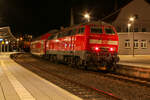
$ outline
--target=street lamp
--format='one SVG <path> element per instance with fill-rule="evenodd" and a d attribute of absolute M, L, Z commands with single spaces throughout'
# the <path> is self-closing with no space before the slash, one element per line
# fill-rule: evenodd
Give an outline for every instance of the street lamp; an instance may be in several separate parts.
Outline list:
<path fill-rule="evenodd" d="M 129 19 L 129 23 L 130 21 L 133 25 L 133 58 L 134 56 L 134 25 L 135 17 L 130 17 Z M 130 24 L 130 26 L 131 26 L 131 25 Z"/>
<path fill-rule="evenodd" d="M 130 31 L 131 23 L 129 23 L 127 24 L 128 28 L 128 34 Z"/>
<path fill-rule="evenodd" d="M 89 23 L 90 21 L 90 17 L 89 13 L 86 13 L 84 16 L 85 20 L 86 18 Z"/>

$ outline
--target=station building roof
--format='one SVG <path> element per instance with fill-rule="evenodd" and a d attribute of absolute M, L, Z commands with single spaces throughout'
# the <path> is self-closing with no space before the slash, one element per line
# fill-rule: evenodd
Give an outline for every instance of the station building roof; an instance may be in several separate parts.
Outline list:
<path fill-rule="evenodd" d="M 8 26 L 4 27 L 0 27 L 0 39 L 4 41 L 7 41 L 5 40 L 10 41 L 16 41 L 16 39 L 11 32 L 10 27 Z"/>

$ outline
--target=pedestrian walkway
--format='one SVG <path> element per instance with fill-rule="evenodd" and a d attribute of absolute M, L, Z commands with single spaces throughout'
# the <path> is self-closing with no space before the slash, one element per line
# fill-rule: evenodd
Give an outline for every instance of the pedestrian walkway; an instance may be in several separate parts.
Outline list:
<path fill-rule="evenodd" d="M 119 55 L 120 59 L 120 62 L 118 64 L 126 65 L 138 67 L 145 68 L 150 68 L 150 55 L 133 55 L 135 56 L 131 55 Z"/>
<path fill-rule="evenodd" d="M 0 100 L 81 100 L 80 98 L 74 95 L 59 87 L 44 79 L 29 71 L 13 61 L 13 60 L 9 58 L 10 53 L 6 53 L 2 54 L 1 52 L 0 57 Z"/>

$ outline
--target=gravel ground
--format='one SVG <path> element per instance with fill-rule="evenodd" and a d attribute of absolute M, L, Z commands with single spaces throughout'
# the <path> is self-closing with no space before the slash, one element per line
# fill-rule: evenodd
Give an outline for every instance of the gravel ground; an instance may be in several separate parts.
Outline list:
<path fill-rule="evenodd" d="M 113 94 L 123 99 L 124 100 L 150 100 L 150 87 L 142 86 L 128 82 L 123 81 L 115 79 L 108 77 L 103 76 L 105 75 L 101 75 L 101 73 L 89 71 L 85 71 L 80 69 L 76 69 L 68 66 L 67 65 L 57 64 L 53 64 L 47 61 L 37 58 L 33 57 L 29 54 L 22 54 L 24 55 L 20 55 L 17 57 L 17 61 L 20 62 L 34 63 L 37 67 L 44 67 L 45 69 L 50 70 L 55 73 L 71 80 L 80 82 L 81 84 L 85 84 L 91 87 L 99 89 Z M 96 73 L 98 74 L 95 74 Z"/>

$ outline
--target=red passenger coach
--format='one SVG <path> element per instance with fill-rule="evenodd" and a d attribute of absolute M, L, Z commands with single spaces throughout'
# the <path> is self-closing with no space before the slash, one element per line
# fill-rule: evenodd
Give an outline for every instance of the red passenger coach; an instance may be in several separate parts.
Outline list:
<path fill-rule="evenodd" d="M 45 55 L 46 48 L 45 44 L 46 46 L 46 42 L 48 38 L 51 34 L 49 33 L 47 33 L 42 36 L 38 38 L 40 39 L 36 39 L 36 40 L 31 42 L 31 48 L 30 46 L 31 50 L 31 53 L 35 55 L 39 55 L 40 56 Z"/>
<path fill-rule="evenodd" d="M 54 34 L 48 38 L 46 45 L 46 56 L 48 56 L 51 61 L 57 61 L 55 60 L 61 61 L 78 66 L 82 65 L 83 66 L 86 68 L 90 66 L 97 67 L 95 68 L 101 69 L 112 70 L 116 68 L 116 62 L 120 61 L 119 60 L 119 57 L 117 56 L 118 50 L 118 36 L 116 31 L 114 27 L 111 25 L 105 23 L 101 23 L 97 22 L 96 23 L 92 23 L 84 24 L 68 28 L 64 28 L 66 29 L 60 31 L 56 34 Z"/>

